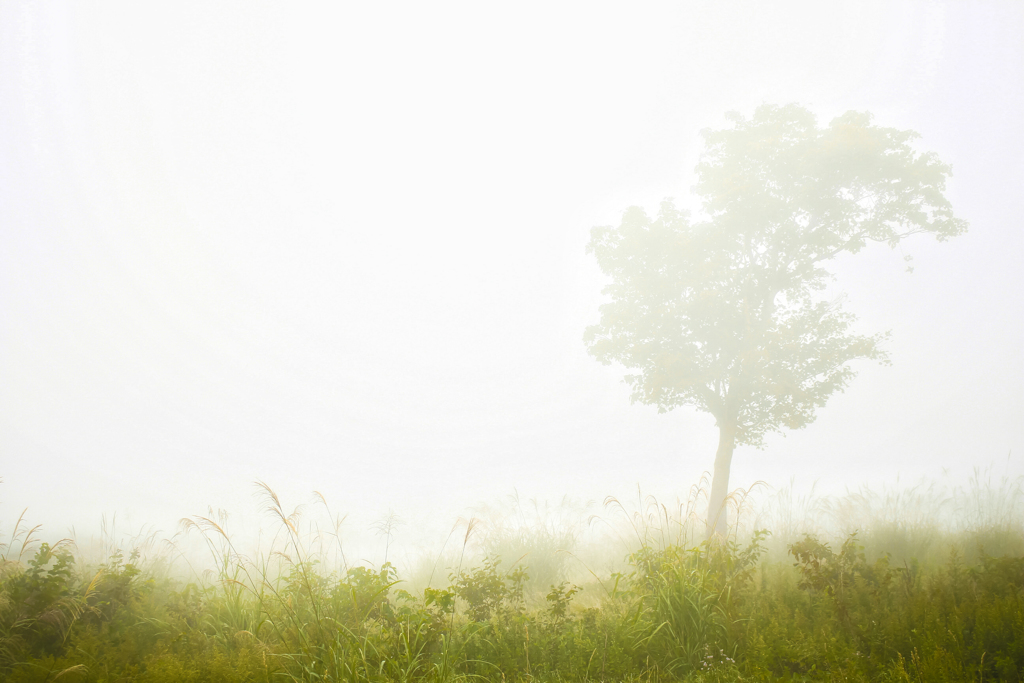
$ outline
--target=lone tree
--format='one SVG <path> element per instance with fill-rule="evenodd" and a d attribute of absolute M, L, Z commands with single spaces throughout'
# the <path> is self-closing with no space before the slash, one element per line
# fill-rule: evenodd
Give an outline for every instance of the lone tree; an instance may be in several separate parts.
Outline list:
<path fill-rule="evenodd" d="M 666 200 L 655 219 L 636 206 L 625 211 L 620 227 L 594 227 L 588 248 L 612 282 L 602 291 L 612 299 L 600 307 L 600 323 L 586 329 L 584 340 L 591 354 L 603 363 L 618 362 L 635 373 L 626 376 L 634 401 L 656 405 L 660 412 L 691 405 L 714 416 L 720 434 L 709 501 L 709 535 L 725 536 L 727 525 L 725 506 L 732 455 L 736 445 L 763 447 L 766 433 L 807 426 L 833 393 L 843 390 L 855 375 L 849 361 L 864 359 L 888 362 L 879 344 L 884 335 L 863 336 L 850 332 L 854 316 L 820 294 L 833 277 L 828 262 L 843 252 L 856 253 L 869 242 L 883 242 L 894 247 L 911 234 L 930 233 L 940 241 L 964 233 L 968 224 L 955 217 L 943 191 L 951 169 L 931 153 L 918 153 L 910 147 L 917 133 L 872 125 L 871 115 L 849 111 L 821 129 L 810 112 L 798 105 L 760 106 L 750 120 L 731 113 L 729 129 L 702 131 L 705 148 L 698 166 L 695 191 L 702 201 L 703 217 L 698 221 Z"/>

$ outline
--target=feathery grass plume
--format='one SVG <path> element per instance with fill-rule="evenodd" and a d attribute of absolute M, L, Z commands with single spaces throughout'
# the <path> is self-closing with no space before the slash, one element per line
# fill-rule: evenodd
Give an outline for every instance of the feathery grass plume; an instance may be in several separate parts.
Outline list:
<path fill-rule="evenodd" d="M 378 536 L 385 538 L 385 549 L 383 563 L 388 564 L 388 555 L 395 530 L 404 523 L 392 509 L 373 524 L 372 528 L 376 531 Z"/>
<path fill-rule="evenodd" d="M 348 562 L 345 555 L 340 529 L 347 516 L 343 516 L 339 515 L 335 516 L 331 513 L 330 508 L 323 494 L 318 491 L 312 492 L 319 500 L 326 510 L 328 518 L 331 523 L 331 529 L 330 536 L 334 539 L 337 546 L 337 550 L 341 560 L 341 564 L 346 572 L 348 569 Z"/>
<path fill-rule="evenodd" d="M 26 553 L 31 551 L 39 541 L 37 535 L 42 527 L 41 523 L 31 527 L 23 526 L 27 512 L 26 507 L 19 516 L 14 525 L 9 541 L 0 545 L 0 563 L 21 563 Z M 17 555 L 12 554 L 16 545 L 18 548 Z"/>

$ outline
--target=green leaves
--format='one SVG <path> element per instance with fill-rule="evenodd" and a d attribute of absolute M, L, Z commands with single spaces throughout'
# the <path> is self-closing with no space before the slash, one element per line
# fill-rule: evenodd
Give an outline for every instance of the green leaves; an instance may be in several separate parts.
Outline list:
<path fill-rule="evenodd" d="M 500 611 L 520 611 L 523 605 L 524 585 L 528 577 L 525 567 L 520 566 L 505 572 L 500 571 L 500 558 L 486 558 L 480 567 L 451 576 L 453 593 L 467 603 L 467 615 L 473 621 L 480 622 L 487 621 L 494 614 Z"/>
<path fill-rule="evenodd" d="M 856 335 L 851 330 L 855 318 L 841 308 L 841 300 L 825 301 L 820 294 L 832 279 L 827 262 L 842 252 L 856 253 L 871 241 L 895 246 L 911 234 L 928 233 L 942 240 L 965 232 L 967 223 L 954 217 L 943 190 L 950 170 L 933 155 L 917 153 L 910 145 L 917 134 L 873 125 L 869 114 L 849 112 L 820 129 L 809 111 L 797 106 L 761 106 L 750 120 L 732 114 L 733 128 L 702 132 L 706 150 L 697 169 L 696 190 L 706 215 L 698 221 L 666 201 L 653 219 L 636 206 L 626 210 L 619 227 L 595 227 L 588 248 L 609 280 L 599 323 L 586 329 L 584 340 L 591 354 L 605 364 L 617 362 L 634 371 L 627 376 L 634 401 L 656 405 L 662 412 L 685 404 L 713 414 L 719 424 L 735 425 L 737 443 L 761 446 L 766 432 L 805 427 L 833 393 L 843 390 L 856 374 L 849 364 L 858 358 L 886 362 L 881 335 Z"/>
<path fill-rule="evenodd" d="M 556 586 L 552 585 L 550 591 L 546 596 L 546 600 L 549 604 L 549 617 L 553 623 L 558 624 L 564 622 L 568 614 L 570 604 L 574 595 L 583 589 L 578 586 L 566 582 L 562 582 Z"/>

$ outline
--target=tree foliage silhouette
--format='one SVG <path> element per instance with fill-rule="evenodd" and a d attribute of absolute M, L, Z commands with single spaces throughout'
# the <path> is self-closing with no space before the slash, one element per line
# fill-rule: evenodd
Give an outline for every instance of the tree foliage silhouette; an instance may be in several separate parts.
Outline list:
<path fill-rule="evenodd" d="M 821 294 L 833 277 L 828 265 L 840 253 L 856 253 L 872 241 L 895 247 L 911 234 L 928 233 L 943 241 L 966 231 L 966 222 L 954 216 L 944 188 L 951 169 L 933 154 L 916 152 L 911 145 L 917 133 L 875 126 L 869 113 L 848 112 L 819 128 L 812 113 L 797 105 L 763 105 L 749 119 L 730 113 L 731 128 L 702 131 L 704 146 L 694 190 L 703 207 L 699 221 L 667 200 L 653 219 L 637 206 L 626 210 L 619 227 L 594 227 L 588 248 L 611 281 L 603 291 L 611 300 L 600 307 L 600 322 L 586 329 L 584 340 L 591 354 L 605 364 L 616 362 L 628 368 L 633 401 L 656 405 L 662 411 L 689 405 L 714 416 L 720 435 L 709 502 L 710 532 L 723 536 L 727 530 L 725 507 L 732 454 L 736 445 L 763 447 L 766 433 L 807 426 L 833 393 L 843 390 L 856 374 L 849 362 L 859 358 L 887 362 L 880 335 L 863 336 L 850 331 L 855 317 L 843 310 L 839 300 L 826 301 Z"/>

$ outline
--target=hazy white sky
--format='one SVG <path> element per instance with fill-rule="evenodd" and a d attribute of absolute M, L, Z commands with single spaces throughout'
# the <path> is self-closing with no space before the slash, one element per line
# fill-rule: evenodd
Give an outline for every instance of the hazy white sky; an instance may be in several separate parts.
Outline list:
<path fill-rule="evenodd" d="M 628 205 L 655 206 L 669 195 L 686 204 L 702 127 L 722 127 L 729 109 L 749 115 L 757 104 L 799 102 L 827 120 L 849 109 L 872 111 L 880 124 L 918 130 L 921 145 L 954 166 L 949 195 L 971 232 L 949 243 L 910 240 L 916 271 L 904 274 L 901 254 L 875 248 L 842 262 L 835 292 L 845 292 L 864 332 L 891 330 L 891 367 L 864 366 L 849 391 L 834 398 L 809 428 L 735 454 L 732 485 L 819 481 L 822 489 L 964 475 L 977 466 L 1024 474 L 1024 229 L 1024 3 L 897 3 L 550 3 L 326 3 L 300 10 L 297 3 L 0 3 L 0 533 L 7 533 L 22 508 L 53 533 L 96 527 L 103 513 L 172 531 L 177 519 L 213 506 L 256 517 L 251 481 L 266 480 L 294 505 L 319 489 L 360 531 L 390 508 L 417 527 L 444 528 L 470 505 L 506 496 L 596 499 L 641 487 L 663 497 L 681 495 L 712 463 L 717 437 L 712 418 L 686 409 L 667 414 L 630 402 L 621 369 L 603 367 L 584 353 L 582 328 L 596 320 L 603 279 L 584 249 L 592 225 L 615 223 Z"/>

